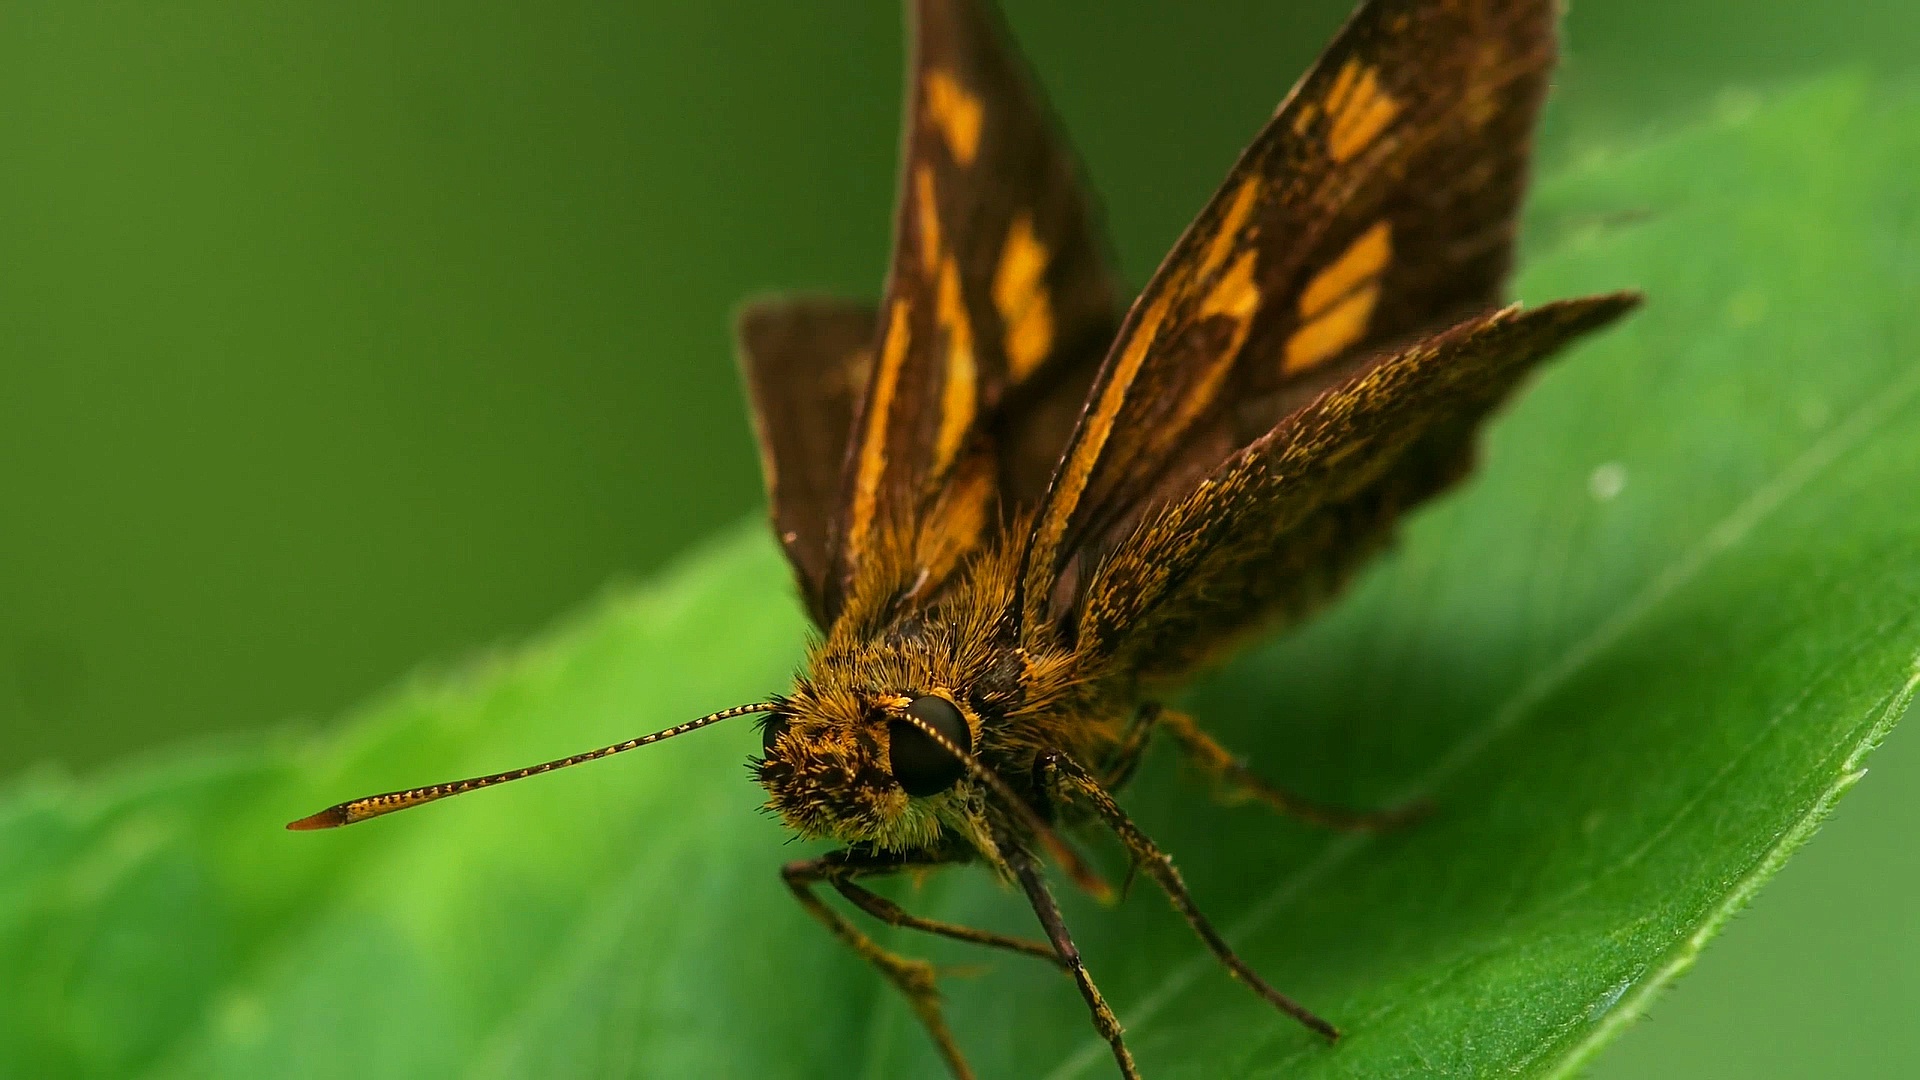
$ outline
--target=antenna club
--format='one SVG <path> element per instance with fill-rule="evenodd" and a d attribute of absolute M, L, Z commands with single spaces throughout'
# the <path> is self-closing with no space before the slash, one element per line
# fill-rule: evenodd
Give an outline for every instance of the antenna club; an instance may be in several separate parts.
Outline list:
<path fill-rule="evenodd" d="M 339 804 L 300 819 L 287 823 L 286 829 L 293 831 L 307 831 L 339 827 L 350 823 L 352 819 L 348 811 L 348 804 Z"/>
<path fill-rule="evenodd" d="M 370 796 L 335 805 L 312 815 L 287 823 L 287 830 L 300 831 L 335 828 L 445 798 L 595 760 L 657 742 L 734 717 L 777 709 L 779 701 L 766 701 L 729 708 L 655 733 L 580 754 L 506 772 Z"/>

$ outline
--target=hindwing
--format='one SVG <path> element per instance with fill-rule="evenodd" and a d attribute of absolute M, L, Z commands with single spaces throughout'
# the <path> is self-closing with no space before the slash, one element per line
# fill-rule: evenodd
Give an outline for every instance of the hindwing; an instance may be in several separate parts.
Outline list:
<path fill-rule="evenodd" d="M 826 581 L 830 567 L 828 537 L 856 407 L 865 388 L 877 318 L 871 304 L 826 298 L 778 298 L 752 302 L 742 310 L 736 325 L 739 355 L 761 453 L 763 477 L 776 536 L 795 572 L 802 595 L 816 621 L 825 622 Z"/>

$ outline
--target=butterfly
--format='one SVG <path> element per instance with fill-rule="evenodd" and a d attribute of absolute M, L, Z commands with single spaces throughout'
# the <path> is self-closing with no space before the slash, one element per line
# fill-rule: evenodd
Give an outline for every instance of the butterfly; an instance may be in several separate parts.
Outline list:
<path fill-rule="evenodd" d="M 1317 807 L 1263 780 L 1166 698 L 1202 664 L 1255 633 L 1300 619 L 1331 599 L 1415 507 L 1469 475 L 1479 429 L 1547 357 L 1634 309 L 1639 295 L 1620 291 L 1525 308 L 1503 304 L 1534 129 L 1556 54 L 1554 0 L 1372 0 L 1364 1 L 1243 154 L 1128 308 L 1076 164 L 997 14 L 984 0 L 910 0 L 912 53 L 906 139 L 890 271 L 879 305 L 814 297 L 763 301 L 744 311 L 738 333 L 776 533 L 819 634 L 790 691 L 594 751 L 510 772 L 351 800 L 289 826 L 329 827 L 626 751 L 745 714 L 762 715 L 762 752 L 751 764 L 771 808 L 798 835 L 842 845 L 781 870 L 803 909 L 901 990 L 956 1079 L 974 1075 L 944 1017 L 932 966 L 881 947 L 822 888 L 879 922 L 1027 956 L 1061 970 L 1076 986 L 1124 1078 L 1140 1075 L 1116 1017 L 1078 952 L 1046 876 L 1048 859 L 1075 885 L 1103 897 L 1111 890 L 1061 832 L 1104 826 L 1231 974 L 1278 1009 L 1331 1040 L 1336 1028 L 1255 974 L 1205 918 L 1172 860 L 1115 800 L 1156 734 L 1221 782 L 1286 812 L 1337 827 L 1382 828 L 1410 815 Z M 861 881 L 961 864 L 979 864 L 1025 893 L 1043 934 L 1033 940 L 922 918 Z"/>

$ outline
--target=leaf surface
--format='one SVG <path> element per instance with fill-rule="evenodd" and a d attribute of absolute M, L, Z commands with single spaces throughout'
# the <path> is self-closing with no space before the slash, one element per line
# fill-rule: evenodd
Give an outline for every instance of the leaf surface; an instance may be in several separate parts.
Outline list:
<path fill-rule="evenodd" d="M 1913 696 L 1920 643 L 1920 338 L 1909 310 L 1920 289 L 1920 93 L 1840 78 L 1773 99 L 1734 102 L 1681 134 L 1587 160 L 1535 194 L 1526 300 L 1637 285 L 1652 297 L 1644 313 L 1557 363 L 1494 429 L 1478 479 L 1412 523 L 1401 546 L 1334 609 L 1302 630 L 1256 648 L 1195 688 L 1186 704 L 1269 777 L 1313 797 L 1365 806 L 1429 795 L 1440 812 L 1422 827 L 1383 838 L 1331 836 L 1251 807 L 1222 807 L 1157 752 L 1124 802 L 1179 861 L 1197 897 L 1263 974 L 1349 1032 L 1331 1049 L 1271 1012 L 1214 968 L 1177 918 L 1145 887 L 1113 910 L 1070 898 L 1069 919 L 1149 1078 L 1553 1075 L 1573 1068 L 1646 1004 L 1815 827 Z M 514 766 L 617 739 L 780 688 L 799 658 L 805 626 L 772 543 L 757 530 L 720 540 L 651 587 L 607 598 L 533 644 L 450 675 L 424 676 L 361 710 L 326 740 L 198 751 L 85 784 L 31 777 L 0 799 L 0 1073 L 52 1077 L 884 1077 L 937 1075 L 937 1064 L 902 1003 L 793 905 L 774 873 L 792 849 L 739 766 L 757 740 L 745 721 L 627 757 L 334 833 L 288 835 L 280 823 L 347 795 Z M 984 972 L 947 981 L 954 1025 L 983 1077 L 1111 1075 L 1072 986 L 1046 969 L 897 937 L 903 948 Z M 893 894 L 925 914 L 1029 933 L 1030 914 L 978 872 L 961 870 Z"/>

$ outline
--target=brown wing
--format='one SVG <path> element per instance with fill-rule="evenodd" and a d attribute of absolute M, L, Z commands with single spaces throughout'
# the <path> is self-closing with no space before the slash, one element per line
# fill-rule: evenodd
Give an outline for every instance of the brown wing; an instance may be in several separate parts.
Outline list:
<path fill-rule="evenodd" d="M 831 561 L 828 540 L 831 515 L 836 504 L 854 411 L 866 382 L 877 318 L 871 304 L 823 298 L 780 298 L 750 303 L 736 320 L 740 360 L 749 394 L 775 532 L 800 584 L 802 595 L 816 621 L 825 625 L 824 586 Z"/>
<path fill-rule="evenodd" d="M 1333 593 L 1352 569 L 1387 540 L 1405 510 L 1462 477 L 1470 465 L 1473 432 L 1534 365 L 1574 339 L 1619 318 L 1640 302 L 1637 294 L 1621 293 L 1548 304 L 1528 312 L 1513 308 L 1471 320 L 1392 355 L 1326 392 L 1228 460 L 1186 496 L 1152 512 L 1093 573 L 1077 616 L 1076 639 L 1082 647 L 1147 676 L 1180 674 L 1237 630 L 1275 617 L 1296 618 Z"/>
<path fill-rule="evenodd" d="M 1073 162 L 991 8 L 974 0 L 916 0 L 906 142 L 892 263 L 874 351 L 875 366 L 855 422 L 836 517 L 825 611 L 836 612 L 856 575 L 875 571 L 881 551 L 928 551 L 880 571 L 928 587 L 938 583 L 1009 501 L 1032 496 L 1064 444 L 1064 424 L 1050 440 L 1033 434 L 1045 428 L 1044 399 L 1068 396 L 1075 406 L 1115 325 L 1113 291 L 1092 211 Z M 901 545 L 886 533 L 899 529 L 940 539 L 938 543 Z M 1045 469 L 1021 467 L 1033 455 L 1045 455 Z"/>
<path fill-rule="evenodd" d="M 1156 503 L 1183 492 L 1225 458 L 1385 347 L 1496 306 L 1510 263 L 1533 126 L 1554 56 L 1554 0 L 1376 0 L 1363 4 L 1234 167 L 1220 191 L 1183 236 L 1127 316 L 1049 491 L 1029 549 L 1024 576 L 1026 617 L 1041 622 L 1061 616 L 1075 576 Z"/>

